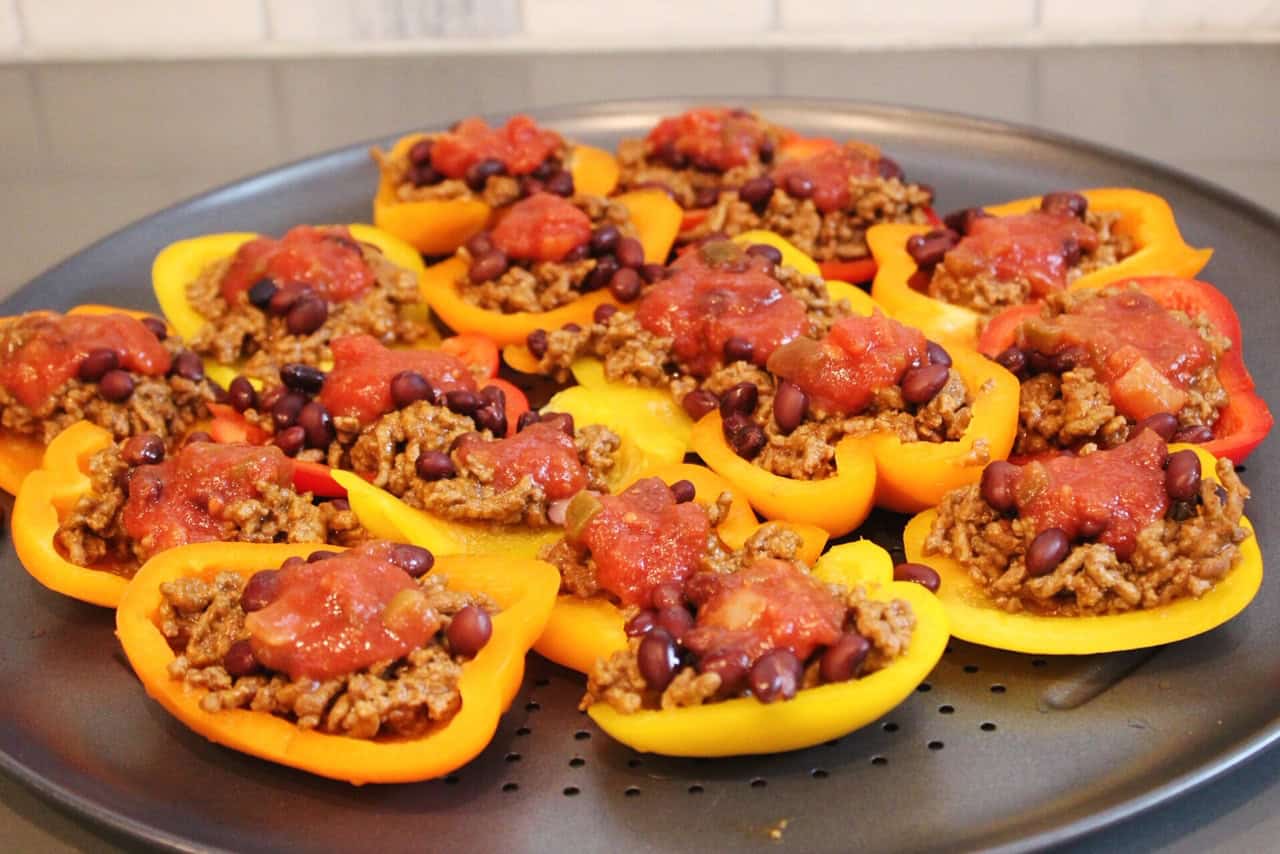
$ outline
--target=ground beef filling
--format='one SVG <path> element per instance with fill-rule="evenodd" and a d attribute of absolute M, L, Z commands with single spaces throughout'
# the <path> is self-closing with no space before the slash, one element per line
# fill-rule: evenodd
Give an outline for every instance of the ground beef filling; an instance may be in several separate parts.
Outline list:
<path fill-rule="evenodd" d="M 958 278 L 943 260 L 929 271 L 922 270 L 924 280 L 912 282 L 931 297 L 953 304 L 966 307 L 984 315 L 991 315 L 1006 307 L 1024 304 L 1032 299 L 1032 283 L 1021 275 L 1004 281 L 988 273 Z M 1084 223 L 1097 234 L 1097 248 L 1082 250 L 1066 269 L 1066 284 L 1088 274 L 1118 263 L 1137 250 L 1133 238 L 1115 229 L 1121 215 L 1113 212 L 1088 210 L 1084 215 Z"/>
<path fill-rule="evenodd" d="M 220 291 L 221 281 L 231 264 L 230 258 L 212 262 L 187 287 L 186 293 L 193 309 L 208 321 L 190 344 L 199 355 L 227 365 L 244 361 L 243 374 L 256 379 L 274 382 L 282 365 L 300 363 L 315 366 L 332 361 L 329 342 L 342 335 L 370 334 L 385 345 L 411 343 L 427 337 L 430 331 L 422 311 L 417 275 L 394 264 L 376 247 L 361 243 L 360 249 L 376 280 L 370 290 L 358 298 L 328 304 L 327 318 L 311 333 L 291 334 L 286 316 L 274 314 L 249 304 L 247 293 L 237 298 L 235 306 L 227 303 Z"/>
<path fill-rule="evenodd" d="M 754 229 L 768 230 L 781 235 L 817 261 L 850 261 L 868 257 L 869 251 L 865 238 L 866 229 L 875 224 L 888 223 L 927 224 L 932 195 L 928 189 L 896 178 L 875 177 L 850 177 L 849 184 L 851 202 L 846 209 L 822 213 L 812 200 L 794 197 L 781 188 L 775 189 L 763 207 L 753 206 L 740 198 L 736 189 L 723 192 L 700 225 L 682 235 L 682 239 L 694 240 L 717 232 L 732 236 Z"/>
<path fill-rule="evenodd" d="M 1241 524 L 1244 502 L 1249 495 L 1229 460 L 1218 460 L 1216 471 L 1222 487 L 1204 478 L 1192 513 L 1184 503 L 1175 503 L 1168 517 L 1154 521 L 1138 533 L 1133 553 L 1122 561 L 1112 547 L 1098 542 L 1076 542 L 1052 572 L 1034 577 L 1027 570 L 1027 554 L 1036 532 L 1020 518 L 1001 514 L 984 499 L 979 485 L 958 489 L 945 496 L 924 547 L 926 555 L 944 555 L 959 562 L 997 605 L 1007 611 L 1056 616 L 1104 615 L 1158 607 L 1183 598 L 1203 596 L 1232 569 L 1239 556 L 1239 546 L 1250 534 Z"/>
<path fill-rule="evenodd" d="M 425 575 L 417 583 L 426 596 L 426 605 L 441 617 L 441 629 L 427 644 L 394 661 L 382 662 L 354 673 L 328 680 L 290 679 L 285 674 L 268 672 L 232 677 L 224 663 L 233 645 L 248 638 L 241 598 L 246 580 L 237 573 L 221 572 L 211 581 L 187 577 L 161 586 L 163 600 L 156 621 L 177 655 L 168 667 L 170 677 L 203 694 L 200 706 L 209 713 L 238 708 L 273 714 L 296 723 L 300 728 L 358 738 L 414 738 L 451 719 L 462 706 L 458 685 L 466 658 L 452 653 L 444 636 L 454 615 L 469 605 L 493 614 L 499 609 L 486 595 L 447 590 L 443 576 Z"/>
<path fill-rule="evenodd" d="M 746 164 L 721 171 L 694 168 L 688 165 L 674 166 L 657 151 L 647 140 L 638 138 L 624 139 L 619 145 L 617 153 L 620 170 L 619 187 L 622 191 L 654 187 L 666 190 L 680 206 L 685 209 L 706 208 L 715 204 L 722 190 L 740 187 L 743 183 L 766 174 L 772 161 L 772 151 L 780 144 L 786 132 L 774 126 L 768 126 L 766 133 L 770 143 L 758 158 Z"/>
<path fill-rule="evenodd" d="M 59 524 L 54 543 L 71 563 L 131 577 L 140 565 L 156 553 L 155 545 L 146 538 L 132 538 L 124 528 L 123 513 L 128 496 L 125 487 L 131 467 L 123 458 L 120 448 L 114 445 L 97 452 L 89 462 L 90 489 Z M 272 482 L 255 483 L 255 498 L 225 503 L 209 502 L 207 510 L 219 523 L 218 542 L 288 543 L 322 542 L 349 547 L 367 538 L 367 533 L 345 500 L 315 504 L 310 493 L 300 493 Z"/>

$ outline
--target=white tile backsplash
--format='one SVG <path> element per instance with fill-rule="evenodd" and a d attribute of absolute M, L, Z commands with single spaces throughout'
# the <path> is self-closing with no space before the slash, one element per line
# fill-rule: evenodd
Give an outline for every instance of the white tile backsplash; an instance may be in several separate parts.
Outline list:
<path fill-rule="evenodd" d="M 19 21 L 18 0 L 0 0 L 0 49 L 13 49 L 22 43 L 22 31 Z"/>
<path fill-rule="evenodd" d="M 261 40 L 265 34 L 261 0 L 210 0 L 206 2 L 181 2 L 177 0 L 19 0 L 25 38 L 28 44 L 52 47 L 119 47 L 153 46 L 165 52 L 187 45 L 237 44 Z"/>
<path fill-rule="evenodd" d="M 1047 32 L 1098 32 L 1119 27 L 1160 32 L 1245 31 L 1257 28 L 1275 28 L 1280 26 L 1280 3 L 1275 0 L 1226 0 L 1222 2 L 1207 2 L 1203 0 L 1042 0 L 1041 24 Z"/>
<path fill-rule="evenodd" d="M 891 3 L 880 0 L 779 0 L 779 24 L 784 31 L 818 31 L 826 33 L 842 32 L 862 35 L 881 34 L 913 37 L 923 34 L 943 34 L 947 35 L 1026 31 L 1033 27 L 1035 3 L 1031 0 L 985 0 L 981 2 L 949 3 L 932 0 L 895 0 Z"/>
<path fill-rule="evenodd" d="M 523 0 L 525 33 L 534 36 L 590 36 L 594 35 L 654 37 L 666 34 L 733 35 L 767 31 L 773 23 L 774 7 L 772 0 L 638 0 L 608 0 Z"/>
<path fill-rule="evenodd" d="M 405 36 L 401 0 L 266 0 L 267 26 L 270 38 L 282 41 L 327 42 L 341 42 L 353 39 L 362 40 L 396 39 Z"/>

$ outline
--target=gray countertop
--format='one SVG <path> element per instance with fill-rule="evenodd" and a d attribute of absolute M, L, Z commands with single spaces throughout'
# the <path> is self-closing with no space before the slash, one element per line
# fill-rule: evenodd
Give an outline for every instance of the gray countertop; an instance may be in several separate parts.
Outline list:
<path fill-rule="evenodd" d="M 0 206 L 0 299 L 49 266 L 122 225 L 194 193 L 272 166 L 354 141 L 411 127 L 442 125 L 462 115 L 604 99 L 658 96 L 779 96 L 852 98 L 950 110 L 1033 125 L 1137 152 L 1219 183 L 1274 211 L 1280 211 L 1280 115 L 1272 100 L 1280 77 L 1280 47 L 1239 45 L 849 53 L 799 50 L 537 55 L 531 54 L 0 66 L 0 176 L 6 201 Z M 1273 749 L 1198 791 L 1080 841 L 1071 850 L 1270 851 L 1280 834 L 1280 753 Z M 123 844 L 0 777 L 0 840 L 7 850 L 120 850 Z"/>

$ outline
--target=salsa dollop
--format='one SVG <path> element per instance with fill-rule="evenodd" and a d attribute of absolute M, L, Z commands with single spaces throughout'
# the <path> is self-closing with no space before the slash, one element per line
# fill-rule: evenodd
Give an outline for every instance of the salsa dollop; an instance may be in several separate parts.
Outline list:
<path fill-rule="evenodd" d="M 776 186 L 786 188 L 805 180 L 812 189 L 810 197 L 820 212 L 827 213 L 847 209 L 852 199 L 850 183 L 853 178 L 869 178 L 878 175 L 878 155 L 864 146 L 847 145 L 829 147 L 808 156 L 782 159 L 774 168 L 771 175 Z"/>
<path fill-rule="evenodd" d="M 263 236 L 250 240 L 238 249 L 220 283 L 220 294 L 231 306 L 258 281 L 268 278 L 279 287 L 294 284 L 307 285 L 328 302 L 343 302 L 360 296 L 373 287 L 376 277 L 364 257 L 362 249 L 346 227 L 300 225 L 291 229 L 280 239 Z"/>
<path fill-rule="evenodd" d="M 477 433 L 468 433 L 459 438 L 455 452 L 464 463 L 493 473 L 491 485 L 498 490 L 510 490 L 527 477 L 542 488 L 547 499 L 551 501 L 571 497 L 587 486 L 587 472 L 580 459 L 574 438 L 570 436 L 557 423 L 537 422 L 507 438 L 490 440 Z"/>
<path fill-rule="evenodd" d="M 722 108 L 696 108 L 676 116 L 664 118 L 650 131 L 647 140 L 651 147 L 670 163 L 675 160 L 683 159 L 696 168 L 717 172 L 725 172 L 735 167 L 747 165 L 757 160 L 767 144 L 768 136 L 766 124 L 751 112 Z"/>
<path fill-rule="evenodd" d="M 411 350 L 389 349 L 370 335 L 353 335 L 335 339 L 331 344 L 334 363 L 333 368 L 326 376 L 320 395 L 321 401 L 333 416 L 356 417 L 363 426 L 396 408 L 391 391 L 391 380 L 401 372 L 412 371 L 421 375 L 438 392 L 476 389 L 475 379 L 465 364 L 457 357 L 439 350 Z"/>
<path fill-rule="evenodd" d="M 1097 232 L 1075 216 L 1062 212 L 1035 211 L 1024 214 L 973 219 L 965 236 L 945 254 L 942 264 L 953 277 L 964 280 L 987 276 L 1001 282 L 1024 281 L 1030 286 L 1032 298 L 1038 298 L 1066 286 L 1069 269 L 1082 253 L 1096 249 L 1100 240 Z"/>
<path fill-rule="evenodd" d="M 506 174 L 516 176 L 528 174 L 563 147 L 564 143 L 559 134 L 541 127 L 531 118 L 525 115 L 516 115 L 499 127 L 491 128 L 482 118 L 472 117 L 458 122 L 453 129 L 435 137 L 431 149 L 431 166 L 448 178 L 463 179 L 471 167 L 484 160 L 498 160 L 504 165 Z"/>
<path fill-rule="evenodd" d="M 540 191 L 518 202 L 504 211 L 491 236 L 495 246 L 509 258 L 518 260 L 551 262 L 560 261 L 573 250 L 587 242 L 591 238 L 592 228 L 591 221 L 585 212 L 562 197 Z"/>

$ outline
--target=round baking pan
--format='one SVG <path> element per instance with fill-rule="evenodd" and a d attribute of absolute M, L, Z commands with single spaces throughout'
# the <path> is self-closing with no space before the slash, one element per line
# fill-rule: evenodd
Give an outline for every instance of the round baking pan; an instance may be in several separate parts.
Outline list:
<path fill-rule="evenodd" d="M 806 850 L 1030 849 L 1073 838 L 1200 784 L 1266 746 L 1280 734 L 1275 676 L 1280 670 L 1280 603 L 1272 580 L 1240 618 L 1206 635 L 1154 651 L 1084 658 L 1053 658 L 1004 653 L 953 641 L 933 675 L 905 703 L 877 723 L 837 741 L 790 754 L 722 760 L 683 760 L 641 755 L 608 740 L 577 708 L 582 678 L 533 656 L 523 689 L 486 752 L 454 775 L 417 785 L 350 787 L 261 762 L 204 741 L 148 700 L 118 650 L 111 613 L 58 597 L 26 576 L 6 539 L 0 559 L 8 586 L 0 605 L 0 765 L 65 807 L 141 840 L 172 849 L 411 850 Z M 1254 205 L 1197 179 L 1133 156 L 1037 131 L 949 115 L 841 102 L 774 100 L 749 105 L 805 134 L 863 138 L 883 146 L 913 179 L 934 185 L 941 211 L 1059 189 L 1134 185 L 1169 198 L 1189 243 L 1217 249 L 1203 276 L 1231 296 L 1243 321 L 1248 361 L 1264 397 L 1280 402 L 1280 349 L 1267 346 L 1280 318 L 1274 274 L 1280 267 L 1280 221 Z M 251 230 L 278 233 L 295 223 L 367 220 L 377 175 L 363 143 L 259 175 L 170 208 L 112 235 L 37 278 L 4 304 L 2 314 L 95 301 L 153 309 L 148 272 L 154 252 L 174 240 L 212 231 Z M 608 147 L 690 104 L 639 100 L 542 111 L 535 116 L 574 139 Z M 1243 479 L 1254 491 L 1252 515 L 1268 562 L 1276 556 L 1277 453 L 1274 440 L 1251 458 Z M 878 513 L 862 533 L 896 550 L 903 519 Z"/>

